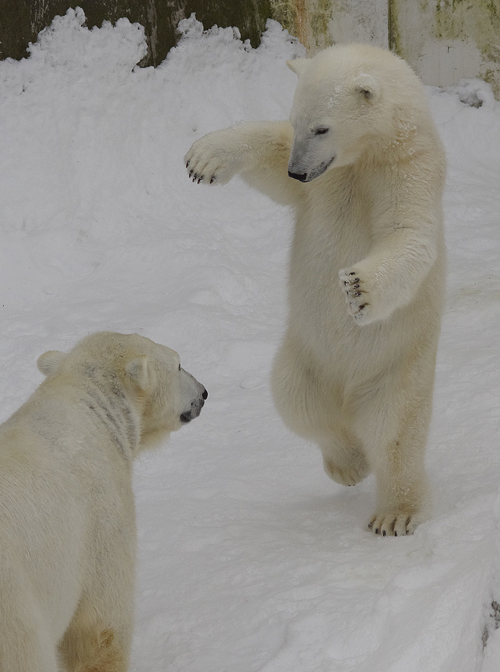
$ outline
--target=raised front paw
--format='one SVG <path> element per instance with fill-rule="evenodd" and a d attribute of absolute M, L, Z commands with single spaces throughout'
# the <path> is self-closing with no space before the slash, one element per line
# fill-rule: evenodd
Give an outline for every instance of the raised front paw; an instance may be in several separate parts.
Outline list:
<path fill-rule="evenodd" d="M 349 313 L 354 319 L 357 324 L 364 325 L 369 323 L 376 319 L 373 312 L 372 298 L 366 282 L 363 278 L 363 275 L 354 269 L 346 269 L 339 272 L 340 283 L 344 293 Z"/>
<path fill-rule="evenodd" d="M 184 158 L 188 173 L 193 182 L 213 185 L 227 183 L 236 172 L 239 164 L 237 148 L 232 137 L 231 129 L 220 131 L 215 131 L 204 136 L 194 143 Z"/>

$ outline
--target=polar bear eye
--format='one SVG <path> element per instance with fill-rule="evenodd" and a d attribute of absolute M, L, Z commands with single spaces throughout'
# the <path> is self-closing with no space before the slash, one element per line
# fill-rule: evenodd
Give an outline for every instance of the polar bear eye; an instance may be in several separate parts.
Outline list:
<path fill-rule="evenodd" d="M 321 128 L 317 128 L 314 132 L 315 135 L 324 135 L 324 134 L 328 133 L 329 129 L 330 128 L 324 127 L 319 127 Z"/>

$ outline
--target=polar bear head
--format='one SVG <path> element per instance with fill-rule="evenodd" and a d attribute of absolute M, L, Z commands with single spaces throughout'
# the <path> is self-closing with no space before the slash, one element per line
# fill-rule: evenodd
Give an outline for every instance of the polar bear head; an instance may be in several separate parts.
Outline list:
<path fill-rule="evenodd" d="M 64 385 L 95 397 L 97 392 L 102 403 L 106 404 L 106 413 L 120 415 L 127 406 L 132 406 L 138 425 L 139 449 L 158 443 L 168 435 L 199 415 L 208 395 L 206 389 L 190 374 L 181 367 L 179 356 L 175 351 L 136 334 L 125 335 L 112 332 L 100 332 L 86 337 L 69 352 L 49 351 L 39 357 L 37 363 L 39 370 L 49 379 L 52 386 Z"/>
<path fill-rule="evenodd" d="M 289 176 L 305 183 L 315 179 L 331 168 L 353 164 L 365 154 L 385 152 L 399 135 L 401 128 L 412 124 L 427 104 L 421 83 L 411 69 L 403 60 L 386 50 L 366 45 L 351 44 L 331 47 L 319 53 L 312 59 L 299 58 L 286 63 L 299 77 L 289 121 L 294 128 L 294 140 L 288 167 Z"/>

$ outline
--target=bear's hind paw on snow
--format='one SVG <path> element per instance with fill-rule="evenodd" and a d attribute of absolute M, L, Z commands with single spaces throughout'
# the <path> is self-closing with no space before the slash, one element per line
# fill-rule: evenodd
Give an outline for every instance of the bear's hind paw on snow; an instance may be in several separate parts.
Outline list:
<path fill-rule="evenodd" d="M 369 522 L 368 527 L 374 534 L 382 536 L 399 536 L 412 535 L 416 529 L 425 519 L 417 514 L 405 513 L 390 512 L 383 514 L 375 514 Z"/>

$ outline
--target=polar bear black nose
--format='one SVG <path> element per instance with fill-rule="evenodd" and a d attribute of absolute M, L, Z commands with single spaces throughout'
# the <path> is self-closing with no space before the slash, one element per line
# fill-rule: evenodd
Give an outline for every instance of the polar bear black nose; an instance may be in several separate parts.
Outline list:
<path fill-rule="evenodd" d="M 204 405 L 205 401 L 208 397 L 208 391 L 203 386 L 203 391 L 201 394 L 201 398 L 192 401 L 190 410 L 184 412 L 180 415 L 180 419 L 182 423 L 188 423 L 193 419 L 199 416 L 200 412 Z"/>
<path fill-rule="evenodd" d="M 288 175 L 292 178 L 298 180 L 302 182 L 306 182 L 307 180 L 307 173 L 300 173 L 302 174 L 294 173 L 288 171 Z"/>

